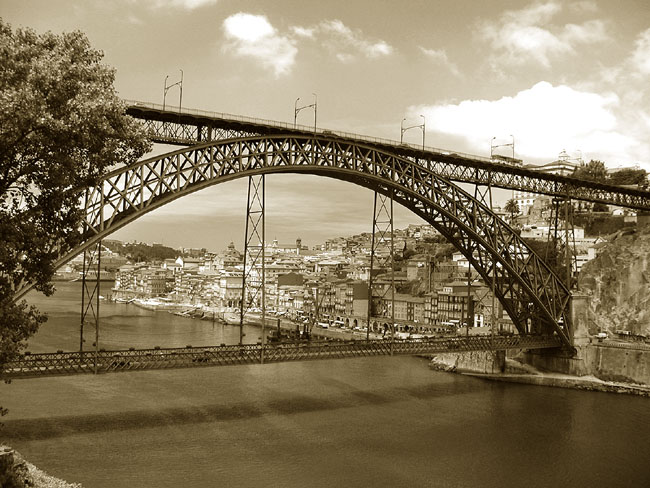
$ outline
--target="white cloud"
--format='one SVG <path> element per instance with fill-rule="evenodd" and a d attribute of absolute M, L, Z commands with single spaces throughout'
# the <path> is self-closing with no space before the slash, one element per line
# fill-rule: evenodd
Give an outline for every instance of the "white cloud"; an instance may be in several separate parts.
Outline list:
<path fill-rule="evenodd" d="M 603 41 L 607 39 L 607 35 L 604 22 L 600 20 L 590 20 L 579 25 L 573 24 L 565 24 L 562 36 L 564 41 L 572 45 L 578 43 L 595 43 Z"/>
<path fill-rule="evenodd" d="M 498 100 L 465 100 L 459 103 L 412 107 L 411 114 L 425 114 L 429 130 L 462 138 L 476 151 L 484 154 L 487 143 L 495 136 L 499 137 L 514 134 L 516 141 L 516 155 L 539 162 L 553 160 L 562 149 L 580 149 L 587 157 L 601 159 L 614 166 L 631 163 L 650 163 L 650 143 L 643 138 L 639 132 L 632 130 L 633 122 L 620 113 L 620 98 L 614 94 L 601 94 L 576 90 L 565 85 L 554 86 L 546 82 L 539 82 L 530 88 L 519 92 L 511 97 L 504 97 Z"/>
<path fill-rule="evenodd" d="M 306 38 L 313 38 L 314 36 L 314 29 L 312 28 L 305 28 L 298 26 L 293 26 L 292 25 L 291 30 L 296 36 Z"/>
<path fill-rule="evenodd" d="M 650 74 L 650 27 L 639 35 L 636 41 L 636 47 L 632 56 L 632 62 L 637 71 L 642 74 Z"/>
<path fill-rule="evenodd" d="M 347 53 L 336 53 L 336 58 L 341 62 L 345 64 L 352 63 L 355 59 L 354 55 Z"/>
<path fill-rule="evenodd" d="M 353 30 L 346 26 L 342 21 L 337 19 L 333 20 L 324 20 L 313 29 L 327 36 L 325 40 L 326 45 L 336 53 L 337 57 L 345 59 L 349 59 L 356 52 L 368 58 L 376 58 L 391 55 L 394 48 L 382 40 L 372 41 L 365 38 L 360 30 Z"/>
<path fill-rule="evenodd" d="M 265 16 L 254 15 L 243 13 L 237 13 L 225 19 L 223 24 L 227 35 L 244 42 L 248 42 L 252 43 L 257 42 L 266 37 L 275 36 L 276 31 Z"/>
<path fill-rule="evenodd" d="M 295 61 L 297 50 L 294 40 L 286 36 L 279 35 L 276 30 L 264 15 L 254 15 L 241 12 L 230 16 L 224 20 L 223 27 L 228 43 L 225 48 L 232 51 L 239 56 L 254 58 L 261 63 L 264 67 L 273 71 L 276 77 L 289 73 Z"/>
<path fill-rule="evenodd" d="M 574 53 L 577 44 L 590 44 L 603 41 L 608 38 L 604 22 L 600 20 L 589 20 L 579 24 L 554 25 L 552 21 L 562 10 L 562 5 L 554 1 L 543 3 L 537 3 L 520 10 L 510 10 L 503 13 L 498 21 L 485 21 L 479 27 L 479 36 L 484 40 L 488 41 L 493 49 L 496 57 L 493 64 L 498 65 L 505 63 L 513 65 L 520 65 L 525 64 L 532 60 L 545 67 L 549 67 L 551 59 L 560 55 Z M 583 8 L 588 8 L 589 3 L 584 3 Z"/>
<path fill-rule="evenodd" d="M 446 51 L 442 49 L 437 50 L 425 48 L 421 46 L 419 48 L 421 52 L 436 64 L 440 65 L 446 68 L 454 75 L 458 77 L 462 77 L 455 63 L 451 62 L 448 58 Z"/>
<path fill-rule="evenodd" d="M 585 1 L 580 1 L 570 4 L 570 9 L 577 12 L 582 14 L 587 13 L 593 13 L 599 11 L 597 4 L 593 1 L 587 0 L 583 0 Z"/>
<path fill-rule="evenodd" d="M 383 40 L 370 40 L 365 38 L 360 31 L 351 29 L 339 20 L 325 20 L 316 25 L 308 27 L 290 26 L 288 34 L 281 34 L 273 27 L 265 16 L 241 12 L 224 19 L 223 26 L 227 42 L 225 49 L 233 52 L 237 55 L 256 59 L 265 67 L 272 70 L 277 77 L 289 73 L 295 61 L 299 40 L 311 40 L 319 42 L 329 50 L 340 61 L 344 63 L 353 62 L 359 54 L 371 59 L 387 56 L 393 53 L 393 47 Z"/>

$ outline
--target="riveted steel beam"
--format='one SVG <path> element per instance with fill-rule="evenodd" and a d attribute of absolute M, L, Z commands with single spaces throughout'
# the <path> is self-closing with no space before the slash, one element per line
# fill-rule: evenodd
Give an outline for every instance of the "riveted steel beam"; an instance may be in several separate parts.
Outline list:
<path fill-rule="evenodd" d="M 650 192 L 640 189 L 627 188 L 542 172 L 526 167 L 497 162 L 493 159 L 439 148 L 423 148 L 419 145 L 407 144 L 385 139 L 319 128 L 315 134 L 324 137 L 335 137 L 343 142 L 361 144 L 408 159 L 433 171 L 440 176 L 452 181 L 485 185 L 490 181 L 493 187 L 564 198 L 568 195 L 574 200 L 594 202 L 650 211 Z M 258 135 L 314 135 L 314 128 L 249 117 L 190 109 L 180 110 L 174 107 L 164 110 L 159 105 L 128 100 L 127 114 L 143 121 L 151 139 L 155 142 L 189 146 L 204 142 Z"/>
<path fill-rule="evenodd" d="M 4 365 L 3 377 L 10 378 L 93 373 L 95 369 L 100 372 L 138 371 L 142 370 L 250 364 L 258 363 L 263 350 L 266 363 L 313 360 L 318 359 L 343 359 L 347 358 L 395 355 L 416 355 L 451 352 L 484 351 L 502 351 L 510 349 L 534 349 L 559 348 L 563 343 L 556 335 L 537 336 L 504 335 L 493 338 L 484 336 L 454 337 L 432 337 L 415 340 L 397 340 L 393 342 L 385 340 L 355 341 L 318 341 L 303 343 L 227 345 L 196 347 L 101 351 L 96 355 L 92 352 L 68 352 L 24 354 Z"/>
<path fill-rule="evenodd" d="M 455 184 L 416 162 L 376 148 L 334 138 L 312 136 L 259 136 L 213 142 L 182 149 L 119 169 L 105 176 L 97 186 L 85 190 L 80 196 L 80 202 L 84 202 L 86 218 L 83 227 L 83 244 L 74 249 L 63 249 L 56 265 L 60 266 L 107 235 L 150 211 L 183 196 L 215 184 L 256 175 L 288 172 L 320 175 L 352 182 L 393 198 L 430 223 L 459 249 L 487 282 L 491 277 L 491 270 L 497 269 L 497 297 L 521 333 L 525 333 L 525 324 L 528 317 L 539 323 L 539 330 L 556 334 L 569 345 L 569 292 L 562 281 L 551 270 L 525 243 L 513 229 L 486 206 Z"/>

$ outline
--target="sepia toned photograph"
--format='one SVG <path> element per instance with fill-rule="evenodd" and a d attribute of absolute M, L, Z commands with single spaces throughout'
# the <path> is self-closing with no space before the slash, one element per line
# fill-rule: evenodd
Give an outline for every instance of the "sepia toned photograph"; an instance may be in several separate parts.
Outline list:
<path fill-rule="evenodd" d="M 0 0 L 0 488 L 280 487 L 609 488 L 650 487 L 650 6 L 647 0 L 347 0 Z"/>

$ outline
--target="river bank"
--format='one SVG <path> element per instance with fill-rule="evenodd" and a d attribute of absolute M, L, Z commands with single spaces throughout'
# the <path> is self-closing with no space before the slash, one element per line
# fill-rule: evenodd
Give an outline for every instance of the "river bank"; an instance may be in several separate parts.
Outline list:
<path fill-rule="evenodd" d="M 0 445 L 0 487 L 12 487 L 19 488 L 26 487 L 49 488 L 82 488 L 82 485 L 77 483 L 68 483 L 60 479 L 49 475 L 24 459 L 22 455 L 8 446 Z"/>
<path fill-rule="evenodd" d="M 494 353 L 487 352 L 475 353 L 453 353 L 430 356 L 429 368 L 438 371 L 451 372 L 492 381 L 525 384 L 531 385 L 625 394 L 650 397 L 650 385 L 604 380 L 592 375 L 578 376 L 540 370 L 531 365 L 512 359 L 506 358 L 504 362 L 497 366 Z"/>
<path fill-rule="evenodd" d="M 204 307 L 187 304 L 180 304 L 166 303 L 149 299 L 132 299 L 127 304 L 150 311 L 165 312 L 188 319 L 211 321 L 232 326 L 239 326 L 239 311 L 219 311 L 209 307 Z M 318 326 L 312 326 L 310 332 L 311 336 L 323 339 L 341 340 L 366 339 L 366 331 L 348 329 L 332 326 L 325 328 Z M 270 335 L 278 336 L 278 328 L 281 333 L 294 336 L 303 330 L 303 324 L 286 318 L 267 314 L 265 321 L 268 341 Z M 261 313 L 247 313 L 244 319 L 244 324 L 261 330 L 262 326 Z M 383 335 L 371 332 L 370 339 L 380 339 Z"/>
<path fill-rule="evenodd" d="M 650 397 L 650 387 L 642 385 L 635 385 L 604 381 L 592 376 L 578 377 L 567 375 L 540 372 L 539 374 L 498 374 L 464 373 L 466 375 L 493 381 L 497 381 L 513 383 L 520 383 L 539 386 L 545 386 L 583 390 L 635 395 Z"/>

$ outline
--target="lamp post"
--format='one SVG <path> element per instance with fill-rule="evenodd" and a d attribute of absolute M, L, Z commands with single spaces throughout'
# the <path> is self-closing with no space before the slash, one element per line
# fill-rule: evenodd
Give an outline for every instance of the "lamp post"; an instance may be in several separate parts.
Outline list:
<path fill-rule="evenodd" d="M 311 93 L 314 95 L 315 99 L 313 106 L 314 106 L 314 133 L 316 133 L 317 123 L 317 94 L 315 93 Z"/>
<path fill-rule="evenodd" d="M 425 147 L 425 143 L 426 125 L 426 120 L 425 116 L 421 115 L 419 116 L 422 117 L 423 121 L 422 126 L 422 131 L 423 141 L 422 145 L 423 151 L 424 153 Z"/>
<path fill-rule="evenodd" d="M 294 130 L 297 126 L 297 115 L 302 108 L 299 110 L 297 106 L 298 102 L 300 99 L 300 97 L 299 97 L 295 100 L 294 107 Z"/>
<path fill-rule="evenodd" d="M 425 146 L 425 136 L 426 120 L 424 116 L 420 115 L 424 119 L 422 124 L 405 127 L 404 128 L 403 123 L 407 118 L 403 118 L 400 124 L 400 144 L 403 144 L 403 136 L 405 132 L 409 130 L 414 128 L 418 128 L 422 129 L 422 148 L 424 152 Z"/>
<path fill-rule="evenodd" d="M 163 100 L 163 111 L 165 110 L 166 102 L 166 97 L 167 93 L 171 88 L 175 86 L 179 86 L 180 93 L 179 96 L 179 112 L 181 111 L 182 103 L 182 99 L 183 87 L 182 89 L 183 82 L 183 78 L 184 74 L 182 69 L 180 69 L 181 77 L 180 81 L 167 86 L 167 82 L 169 75 L 165 77 L 164 87 Z"/>
<path fill-rule="evenodd" d="M 297 128 L 297 116 L 300 111 L 307 108 L 314 108 L 314 133 L 316 132 L 317 126 L 317 97 L 316 93 L 311 93 L 314 95 L 315 99 L 314 103 L 302 106 L 303 107 L 298 107 L 298 102 L 300 99 L 300 97 L 297 98 L 294 104 L 294 128 Z"/>
<path fill-rule="evenodd" d="M 490 156 L 492 158 L 494 154 L 493 151 L 495 148 L 504 147 L 511 147 L 512 149 L 512 159 L 514 160 L 515 156 L 515 139 L 513 135 L 511 133 L 510 137 L 512 138 L 512 142 L 510 143 L 504 144 L 494 145 L 494 141 L 497 137 L 493 137 L 491 141 Z M 515 162 L 513 161 L 512 161 L 513 164 Z"/>

